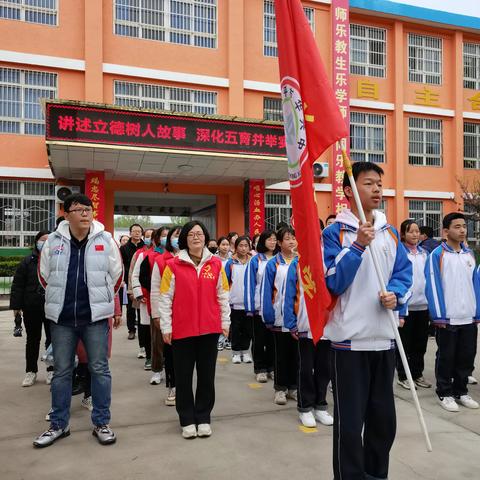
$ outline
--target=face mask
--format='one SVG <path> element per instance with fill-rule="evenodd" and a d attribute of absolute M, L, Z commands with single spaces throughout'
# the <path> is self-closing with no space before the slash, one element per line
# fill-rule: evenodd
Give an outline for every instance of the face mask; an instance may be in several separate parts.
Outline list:
<path fill-rule="evenodd" d="M 150 246 L 151 244 L 151 238 L 146 238 L 144 239 L 144 243 L 146 246 Z"/>
<path fill-rule="evenodd" d="M 213 254 L 215 254 L 217 252 L 217 248 L 215 247 L 209 247 L 208 250 Z"/>
<path fill-rule="evenodd" d="M 161 237 L 160 240 L 160 246 L 165 247 L 166 245 L 167 237 Z"/>
<path fill-rule="evenodd" d="M 46 241 L 37 241 L 36 243 L 36 247 L 38 251 L 41 251 L 45 242 Z"/>
<path fill-rule="evenodd" d="M 178 238 L 174 238 L 172 239 L 171 240 L 171 245 L 174 249 L 178 250 L 179 248 Z"/>

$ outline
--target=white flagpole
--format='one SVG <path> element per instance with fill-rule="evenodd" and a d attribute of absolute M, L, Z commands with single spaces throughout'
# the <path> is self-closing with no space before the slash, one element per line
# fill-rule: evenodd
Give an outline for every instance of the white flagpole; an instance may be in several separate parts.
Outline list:
<path fill-rule="evenodd" d="M 388 309 L 389 317 L 403 365 L 408 381 L 413 398 L 421 428 L 425 438 L 426 447 L 428 452 L 432 452 L 432 447 L 427 429 L 411 373 L 400 336 L 397 326 L 395 316 L 392 310 Z M 353 177 L 351 162 L 347 155 L 345 148 L 342 148 L 342 154 L 344 167 L 345 171 L 348 176 L 359 215 L 362 223 L 366 223 L 366 218 L 355 181 Z M 382 293 L 386 293 L 386 285 L 380 267 L 377 252 L 373 241 L 368 247 L 373 261 L 376 273 L 381 289 Z"/>

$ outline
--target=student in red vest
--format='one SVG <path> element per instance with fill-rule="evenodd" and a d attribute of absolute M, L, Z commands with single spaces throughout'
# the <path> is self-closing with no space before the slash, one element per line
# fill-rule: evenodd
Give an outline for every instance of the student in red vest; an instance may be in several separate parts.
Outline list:
<path fill-rule="evenodd" d="M 159 304 L 161 329 L 165 343 L 172 345 L 173 358 L 176 382 L 176 406 L 184 438 L 207 437 L 211 436 L 210 417 L 215 401 L 215 387 L 214 383 L 217 354 L 217 343 L 220 332 L 228 337 L 230 322 L 229 289 L 227 279 L 220 259 L 216 257 L 205 247 L 210 238 L 207 229 L 201 222 L 191 221 L 183 227 L 179 237 L 180 252 L 177 257 L 168 261 L 162 276 Z M 197 372 L 197 385 L 195 397 L 192 388 L 194 367 Z"/>

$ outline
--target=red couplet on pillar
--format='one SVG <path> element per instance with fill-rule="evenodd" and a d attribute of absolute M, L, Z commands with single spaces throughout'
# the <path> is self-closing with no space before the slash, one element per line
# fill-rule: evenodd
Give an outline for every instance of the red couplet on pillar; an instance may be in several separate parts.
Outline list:
<path fill-rule="evenodd" d="M 251 236 L 261 233 L 265 227 L 265 184 L 264 180 L 249 180 L 249 231 Z"/>
<path fill-rule="evenodd" d="M 105 177 L 104 172 L 98 171 L 87 171 L 85 181 L 85 191 L 87 196 L 92 200 L 93 212 L 93 218 L 103 224 L 105 220 Z"/>

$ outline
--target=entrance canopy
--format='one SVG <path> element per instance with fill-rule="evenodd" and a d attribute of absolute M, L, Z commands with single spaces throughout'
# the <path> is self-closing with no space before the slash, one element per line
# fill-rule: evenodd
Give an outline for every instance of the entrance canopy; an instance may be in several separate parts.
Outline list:
<path fill-rule="evenodd" d="M 46 125 L 46 140 L 51 168 L 55 177 L 76 180 L 84 179 L 86 170 L 105 171 L 105 179 L 202 184 L 240 185 L 248 178 L 265 179 L 267 186 L 287 179 L 287 166 L 283 126 L 277 122 L 262 122 L 223 116 L 209 116 L 150 111 L 76 102 L 50 101 L 45 105 Z"/>

